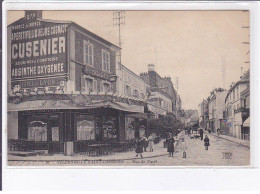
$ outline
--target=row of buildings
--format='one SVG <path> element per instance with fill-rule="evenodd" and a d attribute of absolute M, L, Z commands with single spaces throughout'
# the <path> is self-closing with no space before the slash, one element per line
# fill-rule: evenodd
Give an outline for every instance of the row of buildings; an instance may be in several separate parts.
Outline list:
<path fill-rule="evenodd" d="M 208 129 L 215 133 L 218 128 L 225 134 L 241 139 L 248 140 L 250 139 L 250 71 L 248 70 L 241 76 L 239 81 L 233 82 L 228 90 L 220 88 L 215 89 L 211 92 L 209 97 L 205 100 L 202 101 L 199 105 L 199 122 L 201 127 Z"/>
<path fill-rule="evenodd" d="M 153 64 L 148 64 L 148 72 L 138 75 L 119 62 L 119 55 L 121 48 L 71 21 L 61 21 L 42 19 L 42 11 L 25 11 L 25 16 L 8 26 L 8 65 L 8 139 L 17 139 L 33 141 L 35 149 L 46 150 L 50 153 L 59 153 L 72 154 L 76 152 L 80 152 L 80 148 L 87 143 L 116 142 L 129 141 L 148 133 L 147 121 L 150 117 L 155 118 L 170 112 L 174 114 L 177 120 L 181 120 L 181 100 L 174 87 L 170 77 L 162 77 L 156 72 Z"/>

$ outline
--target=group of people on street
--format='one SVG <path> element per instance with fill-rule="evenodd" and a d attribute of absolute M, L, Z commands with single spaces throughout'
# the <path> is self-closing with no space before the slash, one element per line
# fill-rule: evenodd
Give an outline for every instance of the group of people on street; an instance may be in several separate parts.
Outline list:
<path fill-rule="evenodd" d="M 137 138 L 136 143 L 135 153 L 136 151 L 136 156 L 137 158 L 139 154 L 141 158 L 143 158 L 142 154 L 143 152 L 147 152 L 147 147 L 149 150 L 149 152 L 153 152 L 154 151 L 153 147 L 154 149 L 154 139 L 152 135 L 151 133 L 148 137 L 148 139 L 145 135 L 141 138 Z"/>
<path fill-rule="evenodd" d="M 148 137 L 144 135 L 143 137 L 139 138 L 136 139 L 136 149 L 135 147 L 136 157 L 140 156 L 142 158 L 144 157 L 141 155 L 149 149 L 149 152 L 153 152 L 154 150 L 154 139 L 152 134 L 151 133 Z M 169 157 L 173 157 L 173 156 L 175 149 L 175 142 L 174 135 L 170 133 L 166 139 L 167 149 L 168 154 L 169 152 Z M 180 143 L 181 149 L 183 153 L 183 158 L 186 158 L 186 150 L 187 148 L 184 136 L 184 134 L 188 134 L 189 135 L 191 131 L 192 130 L 186 130 L 185 133 L 184 132 L 180 133 L 180 137 L 178 138 Z M 198 132 L 200 136 L 200 140 L 204 142 L 205 150 L 208 150 L 208 148 L 210 145 L 210 143 L 208 135 L 205 135 L 205 138 L 204 135 L 204 131 L 201 127 L 198 131 Z"/>

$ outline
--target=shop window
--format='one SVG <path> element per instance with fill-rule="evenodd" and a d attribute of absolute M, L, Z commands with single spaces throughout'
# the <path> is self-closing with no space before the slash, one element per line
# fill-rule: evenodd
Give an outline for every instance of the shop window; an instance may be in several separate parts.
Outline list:
<path fill-rule="evenodd" d="M 110 71 L 110 56 L 109 52 L 108 52 L 104 50 L 102 50 L 102 65 L 103 71 L 111 72 Z"/>
<path fill-rule="evenodd" d="M 37 141 L 47 141 L 47 123 L 40 121 L 33 121 L 28 124 L 28 140 Z"/>
<path fill-rule="evenodd" d="M 125 139 L 127 140 L 131 140 L 135 138 L 135 130 L 134 126 L 135 128 L 135 122 L 134 124 L 135 120 L 134 122 L 135 119 L 130 117 L 125 117 Z"/>
<path fill-rule="evenodd" d="M 136 119 L 136 128 L 139 132 L 140 137 L 143 137 L 145 135 L 145 131 L 146 127 L 145 128 L 146 124 L 146 120 L 144 119 Z"/>
<path fill-rule="evenodd" d="M 103 121 L 103 131 L 104 135 L 103 137 L 107 139 L 109 139 L 116 138 L 117 136 L 117 125 L 116 118 L 110 117 L 105 117 Z"/>
<path fill-rule="evenodd" d="M 77 140 L 90 140 L 95 138 L 95 132 L 94 117 L 93 117 L 89 115 L 78 115 L 77 120 Z"/>
<path fill-rule="evenodd" d="M 94 54 L 93 49 L 93 45 L 90 43 L 86 41 L 84 41 L 84 64 L 91 66 L 93 66 L 94 62 L 93 61 L 94 56 L 93 58 Z"/>

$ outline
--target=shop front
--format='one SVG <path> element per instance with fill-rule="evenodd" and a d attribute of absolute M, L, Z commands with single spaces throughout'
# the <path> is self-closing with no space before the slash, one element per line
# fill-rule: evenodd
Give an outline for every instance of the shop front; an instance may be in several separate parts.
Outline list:
<path fill-rule="evenodd" d="M 133 142 L 135 138 L 140 137 L 146 134 L 146 122 L 145 117 L 138 117 L 138 115 L 143 115 L 143 106 L 130 102 L 133 104 L 127 104 L 123 102 L 124 100 L 113 101 L 107 99 L 107 96 L 100 96 L 98 101 L 96 96 L 91 96 L 93 100 L 87 102 L 87 104 L 82 104 L 82 102 L 89 98 L 83 98 L 80 94 L 76 98 L 69 97 L 74 100 L 67 100 L 61 99 L 56 101 L 50 100 L 25 101 L 17 104 L 9 103 L 9 111 L 18 111 L 18 125 L 17 123 L 18 137 L 15 139 L 27 145 L 22 145 L 23 148 L 15 148 L 20 151 L 28 151 L 43 150 L 50 154 L 59 153 L 63 153 L 67 155 L 71 155 L 75 153 L 84 152 L 89 145 L 94 144 L 112 144 L 118 142 Z M 12 128 L 8 128 L 8 134 L 12 130 L 16 130 Z M 34 104 L 39 106 L 33 110 Z M 8 118 L 9 122 L 11 122 L 12 118 Z"/>

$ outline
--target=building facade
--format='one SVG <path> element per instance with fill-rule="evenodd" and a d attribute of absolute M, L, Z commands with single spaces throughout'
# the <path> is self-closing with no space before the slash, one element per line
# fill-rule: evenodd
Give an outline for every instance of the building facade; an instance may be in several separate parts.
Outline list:
<path fill-rule="evenodd" d="M 208 115 L 208 101 L 206 100 L 204 100 L 198 105 L 199 109 L 198 113 L 199 115 L 199 125 L 200 127 L 205 129 L 206 127 L 207 129 Z"/>
<path fill-rule="evenodd" d="M 148 72 L 140 74 L 141 79 L 142 79 L 149 85 L 148 89 L 149 97 L 148 105 L 148 109 L 152 112 L 158 117 L 160 115 L 166 115 L 168 111 L 172 113 L 176 116 L 175 117 L 180 119 L 179 112 L 177 111 L 181 110 L 181 102 L 180 98 L 177 94 L 176 90 L 174 88 L 170 77 L 162 77 L 155 71 L 155 67 L 153 64 L 149 64 L 148 67 Z"/>
<path fill-rule="evenodd" d="M 125 96 L 131 99 L 133 99 L 137 101 L 142 101 L 146 103 L 148 98 L 147 91 L 147 87 L 149 87 L 144 80 L 143 80 L 136 74 L 125 66 L 119 63 L 117 63 L 117 68 L 116 72 L 117 78 L 117 93 L 122 96 Z M 137 136 L 141 137 L 148 133 L 146 129 L 148 116 L 147 113 L 142 113 L 136 114 L 138 113 L 127 113 L 125 116 L 125 127 L 126 131 L 125 138 L 128 140 L 133 139 Z M 134 134 L 134 131 L 138 131 L 139 134 L 137 135 Z"/>
<path fill-rule="evenodd" d="M 209 119 L 208 124 L 208 128 L 214 133 L 216 132 L 218 128 L 221 129 L 221 123 L 223 122 L 224 116 L 223 116 L 225 108 L 225 97 L 227 93 L 227 91 L 220 88 L 219 88 L 212 91 L 210 96 L 209 98 L 208 105 Z"/>
<path fill-rule="evenodd" d="M 250 128 L 249 126 L 244 127 L 243 124 L 245 120 L 249 118 L 250 110 L 250 99 L 249 78 L 249 71 L 247 71 L 240 79 L 238 82 L 232 84 L 226 96 L 225 101 L 225 114 L 230 135 L 240 139 L 245 139 L 249 140 Z"/>
<path fill-rule="evenodd" d="M 116 66 L 117 62 L 116 55 L 120 48 L 108 41 L 73 22 L 67 21 L 58 21 L 43 19 L 41 11 L 25 11 L 25 16 L 12 24 L 8 26 L 8 53 L 12 53 L 8 57 L 8 139 L 14 139 L 30 141 L 35 150 L 46 150 L 50 153 L 62 153 L 70 155 L 81 151 L 82 145 L 105 142 L 116 142 L 129 141 L 139 134 L 139 129 L 145 128 L 145 121 L 136 122 L 129 127 L 133 121 L 125 118 L 128 113 L 144 113 L 145 101 L 120 95 L 116 91 Z"/>

